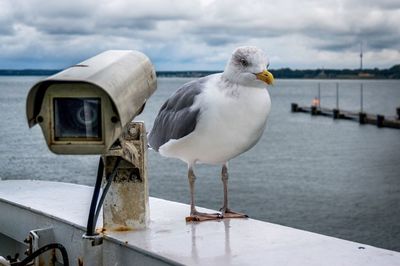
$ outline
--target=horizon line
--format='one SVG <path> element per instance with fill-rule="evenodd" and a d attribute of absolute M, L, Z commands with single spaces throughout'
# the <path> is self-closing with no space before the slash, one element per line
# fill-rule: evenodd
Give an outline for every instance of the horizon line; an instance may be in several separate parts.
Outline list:
<path fill-rule="evenodd" d="M 287 69 L 295 71 L 319 70 L 323 71 L 328 70 L 348 70 L 355 71 L 376 70 L 385 70 L 393 68 L 397 66 L 400 66 L 400 64 L 396 64 L 392 66 L 384 68 L 372 67 L 374 68 L 361 68 L 363 69 L 357 68 L 326 68 L 322 67 L 318 68 L 297 68 L 285 67 L 273 68 L 269 68 L 269 70 L 285 70 Z M 0 71 L 62 71 L 70 67 L 65 67 L 67 68 L 0 68 Z M 156 72 L 223 72 L 223 70 L 217 70 L 191 69 L 187 69 L 185 70 L 156 70 Z M 69 66 L 72 67 L 74 66 Z"/>

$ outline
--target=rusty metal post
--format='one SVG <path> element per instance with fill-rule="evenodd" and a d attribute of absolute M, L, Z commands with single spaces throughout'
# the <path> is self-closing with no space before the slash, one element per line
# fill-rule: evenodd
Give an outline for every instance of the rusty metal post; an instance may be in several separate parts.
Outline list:
<path fill-rule="evenodd" d="M 147 138 L 144 123 L 140 122 L 130 122 L 125 128 L 124 132 L 116 143 L 112 146 L 110 150 L 103 158 L 105 165 L 105 176 L 109 176 L 114 167 L 117 157 L 121 157 L 122 159 L 119 164 L 117 171 L 106 196 L 103 208 L 103 226 L 105 230 L 122 231 L 141 229 L 146 228 L 149 223 L 149 195 L 147 175 Z"/>

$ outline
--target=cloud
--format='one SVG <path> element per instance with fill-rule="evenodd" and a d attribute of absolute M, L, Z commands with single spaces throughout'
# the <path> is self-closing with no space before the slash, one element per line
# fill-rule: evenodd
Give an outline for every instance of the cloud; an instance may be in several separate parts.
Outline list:
<path fill-rule="evenodd" d="M 241 45 L 256 45 L 266 50 L 271 58 L 271 67 L 313 68 L 317 67 L 354 68 L 358 66 L 359 43 L 363 43 L 365 54 L 365 66 L 370 67 L 389 67 L 400 62 L 400 1 L 347 0 L 307 1 L 284 0 L 280 1 L 244 0 L 197 0 L 193 1 L 167 0 L 143 0 L 139 1 L 117 0 L 113 1 L 99 0 L 61 0 L 57 1 L 37 0 L 2 0 L 0 4 L 0 68 L 62 68 L 107 49 L 136 49 L 145 52 L 151 59 L 159 70 L 196 69 L 223 69 L 226 61 L 235 47 Z"/>
<path fill-rule="evenodd" d="M 1 1 L 0 4 L 0 36 L 11 35 L 13 32 L 13 24 L 12 7 L 11 3 L 7 1 Z"/>

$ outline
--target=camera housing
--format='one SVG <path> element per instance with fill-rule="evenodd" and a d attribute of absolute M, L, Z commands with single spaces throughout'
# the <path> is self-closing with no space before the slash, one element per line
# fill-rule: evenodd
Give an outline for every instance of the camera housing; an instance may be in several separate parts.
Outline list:
<path fill-rule="evenodd" d="M 109 50 L 62 71 L 35 84 L 28 93 L 26 110 L 29 128 L 39 123 L 42 129 L 47 145 L 52 152 L 59 154 L 105 154 L 122 133 L 125 126 L 142 111 L 147 100 L 156 89 L 156 77 L 155 70 L 149 59 L 140 52 L 128 50 Z"/>

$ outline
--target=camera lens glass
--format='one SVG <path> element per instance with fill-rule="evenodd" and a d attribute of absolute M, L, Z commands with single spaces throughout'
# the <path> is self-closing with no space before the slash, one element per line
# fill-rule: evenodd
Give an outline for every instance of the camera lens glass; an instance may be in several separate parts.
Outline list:
<path fill-rule="evenodd" d="M 101 113 L 101 98 L 54 98 L 54 124 L 55 140 L 102 140 Z"/>

